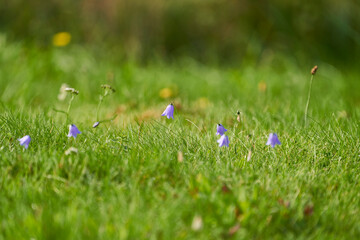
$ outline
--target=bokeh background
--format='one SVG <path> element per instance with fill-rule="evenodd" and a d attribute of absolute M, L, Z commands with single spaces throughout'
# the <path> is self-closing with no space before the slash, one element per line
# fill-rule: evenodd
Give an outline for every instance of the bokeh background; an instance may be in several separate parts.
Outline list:
<path fill-rule="evenodd" d="M 85 46 L 96 54 L 112 55 L 113 59 L 130 59 L 143 62 L 158 58 L 169 60 L 185 57 L 190 57 L 202 62 L 209 62 L 222 64 L 271 62 L 274 56 L 284 55 L 291 60 L 297 62 L 317 62 L 322 61 L 339 66 L 355 66 L 360 54 L 360 2 L 356 0 L 333 0 L 301 1 L 275 0 L 271 1 L 261 0 L 134 0 L 31 0 L 0 0 L 0 31 L 10 41 L 18 41 L 41 48 L 53 47 L 52 42 L 54 34 L 67 31 L 71 37 L 71 44 Z"/>

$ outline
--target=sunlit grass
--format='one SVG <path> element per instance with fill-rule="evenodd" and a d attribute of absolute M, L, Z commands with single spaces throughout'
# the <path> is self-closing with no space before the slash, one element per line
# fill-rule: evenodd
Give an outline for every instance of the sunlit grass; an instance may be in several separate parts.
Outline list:
<path fill-rule="evenodd" d="M 274 66 L 223 68 L 205 66 L 188 60 L 174 64 L 156 63 L 145 66 L 96 59 L 80 47 L 42 52 L 7 43 L 0 51 L 0 97 L 1 101 L 0 130 L 0 239 L 162 239 L 281 238 L 307 238 L 353 239 L 360 235 L 359 165 L 358 86 L 355 73 L 344 75 L 332 66 L 321 64 L 313 83 L 311 103 L 308 114 L 307 127 L 304 127 L 304 110 L 308 89 L 309 67 L 301 70 L 290 62 L 286 71 L 277 71 Z M 81 132 L 76 139 L 66 137 L 68 128 L 64 114 L 58 113 L 52 109 L 66 109 L 71 96 L 60 102 L 57 97 L 63 82 L 80 91 L 74 100 L 69 115 Z M 117 90 L 111 97 L 104 98 L 98 115 L 102 120 L 117 115 L 113 121 L 100 124 L 96 129 L 91 127 L 97 119 L 97 108 L 102 84 L 109 84 Z M 219 122 L 228 129 L 229 148 L 218 148 L 216 126 Z M 175 105 L 174 121 L 159 116 L 171 101 Z M 270 132 L 276 132 L 282 144 L 272 148 L 265 145 Z M 17 139 L 29 134 L 32 140 L 27 150 L 20 146 Z M 237 121 L 237 111 L 241 111 L 241 121 Z M 78 152 L 65 152 L 73 146 Z M 179 162 L 179 151 L 183 157 Z"/>

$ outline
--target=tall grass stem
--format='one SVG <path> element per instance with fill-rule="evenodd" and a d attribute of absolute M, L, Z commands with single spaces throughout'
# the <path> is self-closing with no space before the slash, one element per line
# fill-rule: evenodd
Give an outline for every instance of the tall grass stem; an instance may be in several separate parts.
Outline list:
<path fill-rule="evenodd" d="M 103 101 L 103 96 L 100 96 L 100 100 L 99 103 L 97 107 L 96 116 L 96 121 L 99 121 L 99 116 L 98 118 L 100 108 Z"/>
<path fill-rule="evenodd" d="M 307 121 L 308 109 L 311 96 L 312 86 L 313 79 L 314 75 L 311 75 L 309 90 L 308 95 L 306 106 L 305 108 L 304 119 L 305 127 L 307 123 Z"/>

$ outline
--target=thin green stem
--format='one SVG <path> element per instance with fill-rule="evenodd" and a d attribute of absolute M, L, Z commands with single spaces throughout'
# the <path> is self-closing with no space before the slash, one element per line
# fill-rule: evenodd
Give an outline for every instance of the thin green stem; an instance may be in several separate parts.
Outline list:
<path fill-rule="evenodd" d="M 97 107 L 96 116 L 96 121 L 99 121 L 99 117 L 98 117 L 101 104 L 102 104 L 103 100 L 104 97 L 102 96 L 100 96 L 100 100 L 99 103 Z"/>
<path fill-rule="evenodd" d="M 64 111 L 53 108 L 53 111 L 65 114 L 65 115 L 68 114 Z"/>
<path fill-rule="evenodd" d="M 201 132 L 201 129 L 193 122 L 188 119 L 184 119 L 187 121 L 191 123 Z"/>
<path fill-rule="evenodd" d="M 315 75 L 312 75 L 310 81 L 310 85 L 309 89 L 307 102 L 306 104 L 304 117 L 305 125 L 306 127 L 307 121 L 308 109 L 311 96 L 311 92 L 312 88 L 313 76 Z"/>
<path fill-rule="evenodd" d="M 67 115 L 66 122 L 67 123 L 69 119 L 69 113 L 71 108 L 72 102 L 74 98 L 74 95 L 72 95 L 70 100 L 69 103 L 68 108 L 66 114 Z"/>
<path fill-rule="evenodd" d="M 117 114 L 114 114 L 113 117 L 106 119 L 100 121 L 100 119 L 99 122 L 101 122 L 101 123 L 110 121 L 114 120 L 117 116 Z"/>

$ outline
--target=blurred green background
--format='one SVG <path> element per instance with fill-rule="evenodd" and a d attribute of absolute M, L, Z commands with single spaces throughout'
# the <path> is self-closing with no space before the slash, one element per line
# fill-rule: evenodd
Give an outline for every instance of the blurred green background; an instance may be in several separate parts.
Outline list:
<path fill-rule="evenodd" d="M 186 56 L 204 62 L 213 62 L 221 64 L 270 62 L 276 56 L 282 54 L 296 62 L 312 64 L 322 61 L 339 66 L 355 65 L 360 55 L 360 0 L 334 0 L 302 1 L 275 0 L 271 1 L 259 0 L 122 0 L 10 0 L 0 0 L 0 32 L 4 34 L 9 41 L 19 41 L 42 48 L 52 47 L 52 37 L 59 32 L 67 32 L 71 34 L 71 44 L 86 46 L 99 55 L 111 55 L 115 59 L 130 59 L 142 62 L 158 58 L 171 60 Z"/>

